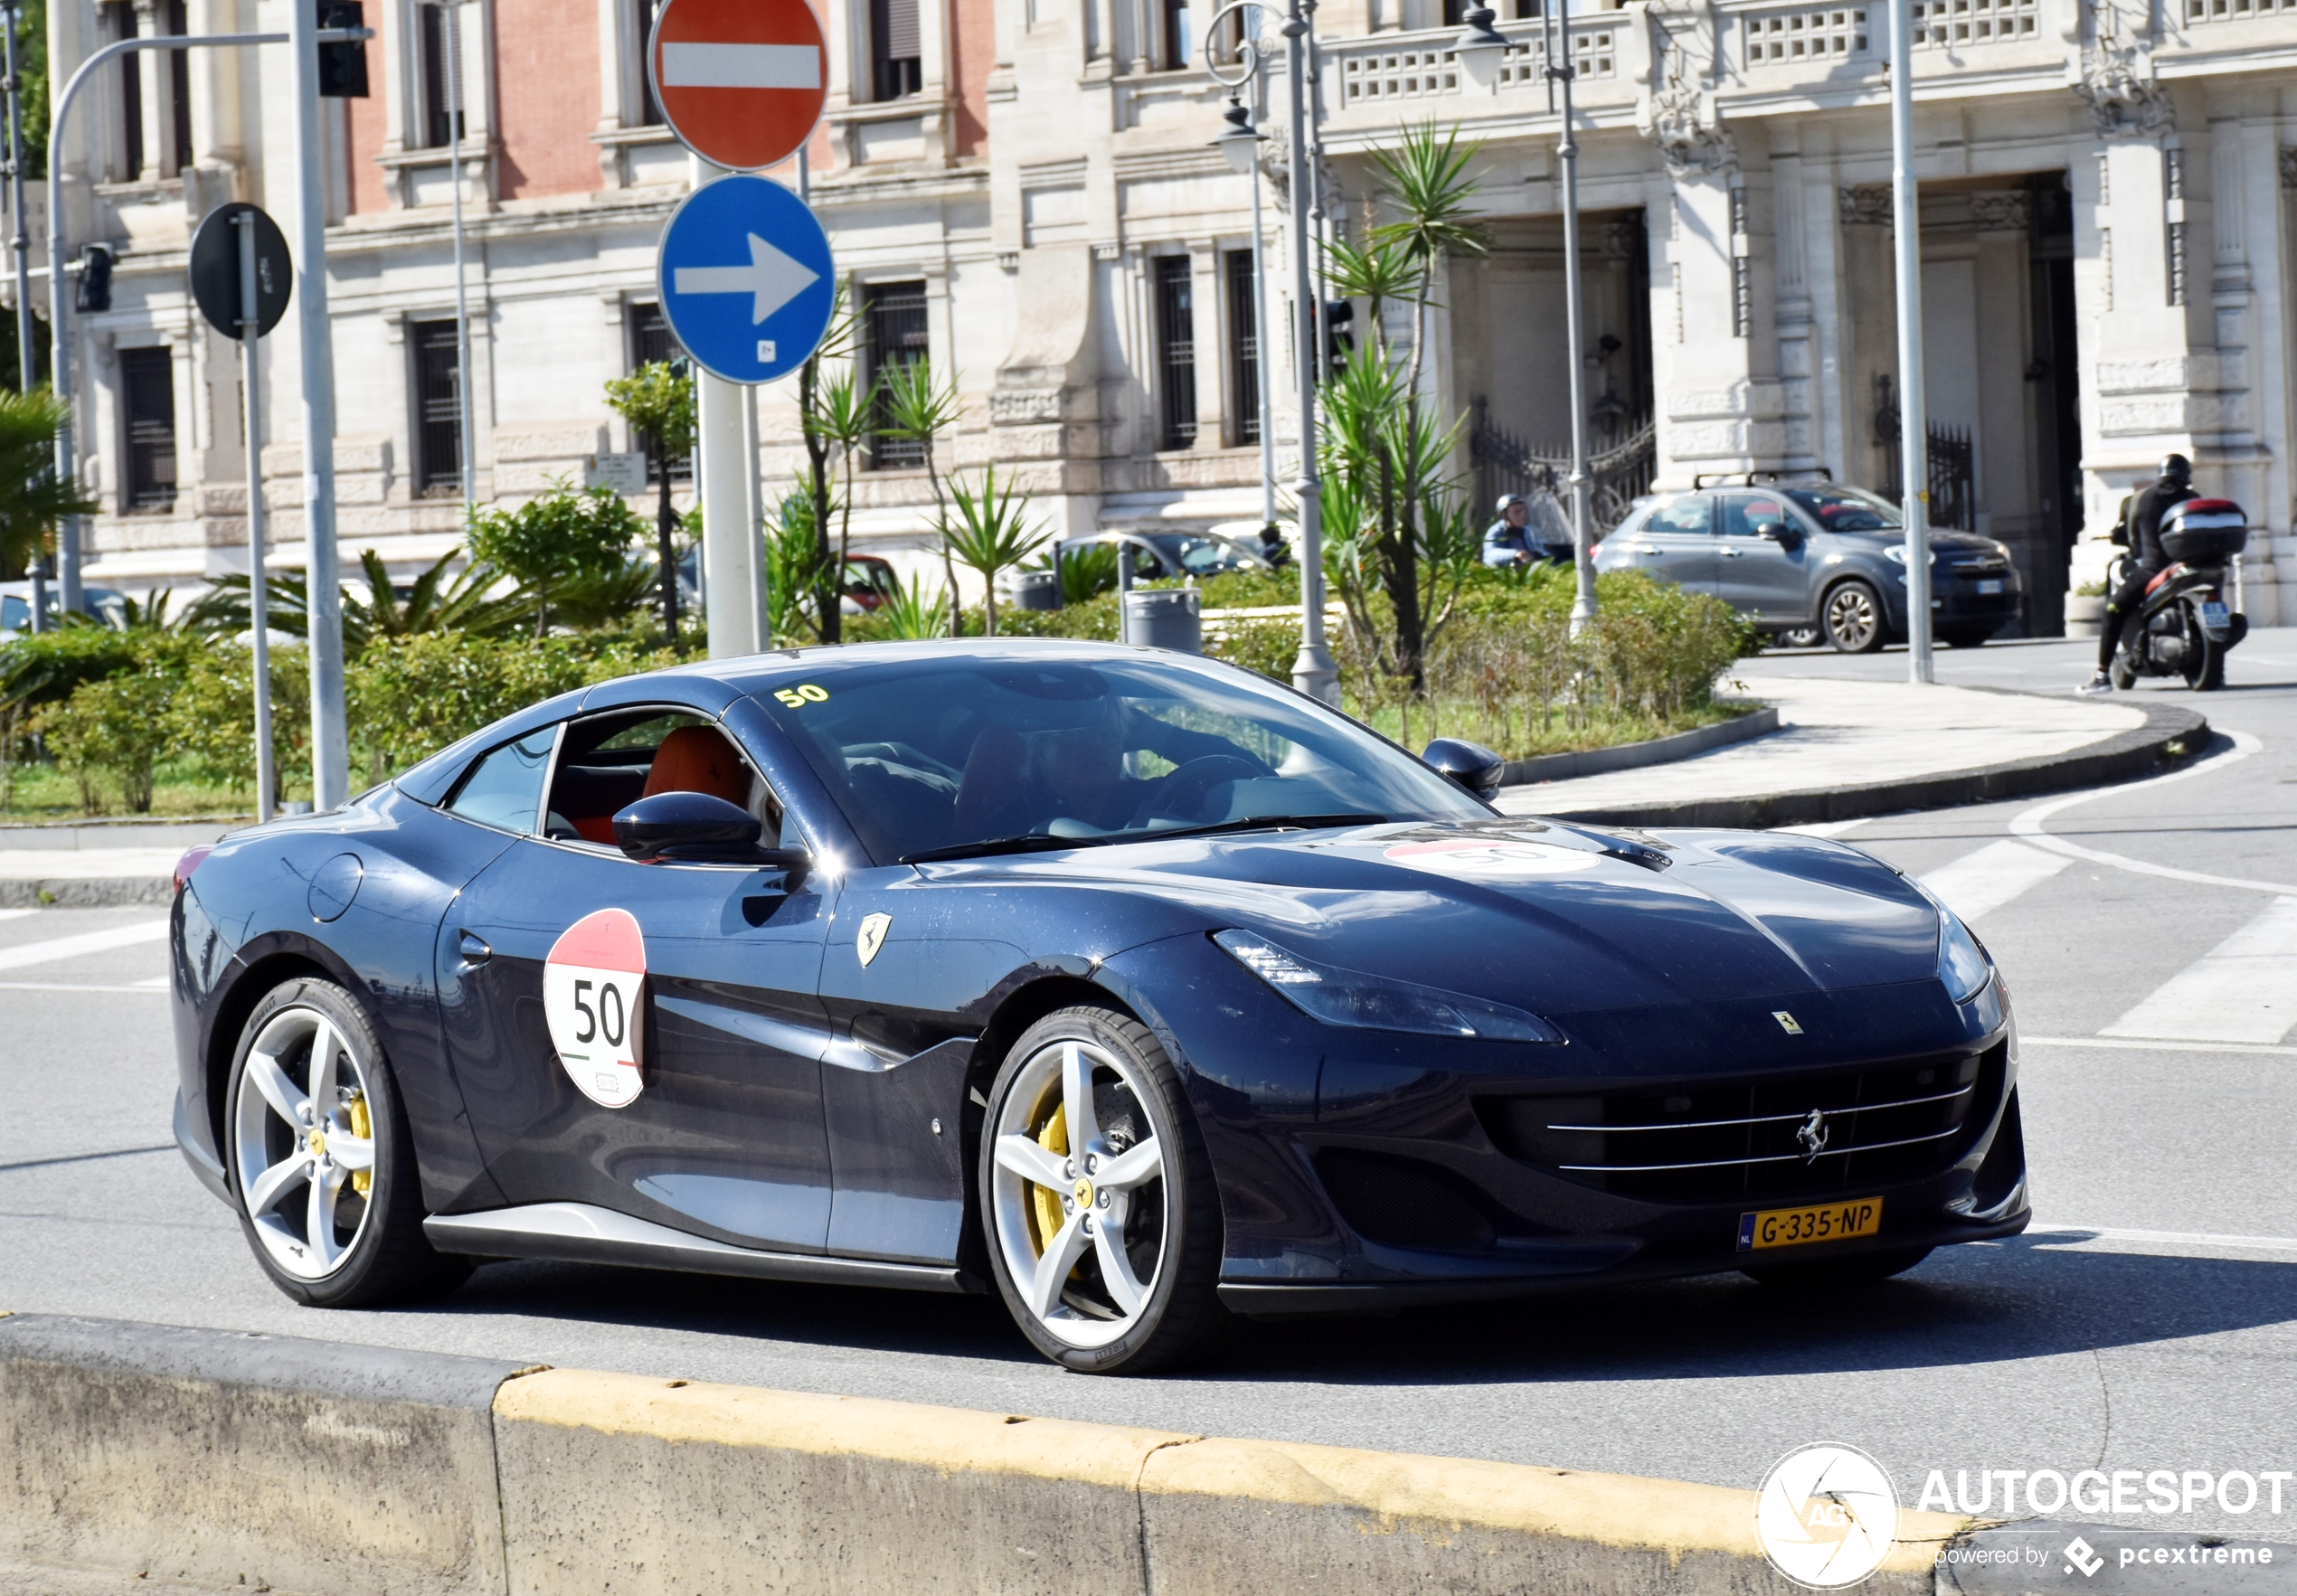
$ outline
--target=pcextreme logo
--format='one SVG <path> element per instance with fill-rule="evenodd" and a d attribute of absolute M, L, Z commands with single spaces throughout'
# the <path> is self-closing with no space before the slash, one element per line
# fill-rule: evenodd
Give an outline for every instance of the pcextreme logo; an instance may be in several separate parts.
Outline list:
<path fill-rule="evenodd" d="M 1759 1489 L 1755 1510 L 1755 1535 L 1770 1563 L 1786 1578 L 1810 1590 L 1839 1590 L 1862 1582 L 1878 1569 L 1894 1544 L 1899 1511 L 1895 1489 L 1888 1476 L 1869 1454 L 1848 1446 L 1824 1443 L 1802 1447 L 1774 1464 Z"/>

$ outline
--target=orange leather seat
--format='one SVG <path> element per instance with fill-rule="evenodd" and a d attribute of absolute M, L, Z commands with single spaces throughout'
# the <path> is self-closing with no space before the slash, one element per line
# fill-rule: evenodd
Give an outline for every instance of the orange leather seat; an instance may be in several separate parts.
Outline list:
<path fill-rule="evenodd" d="M 750 777 L 730 741 L 715 728 L 690 726 L 672 730 L 660 746 L 650 767 L 642 795 L 649 798 L 661 793 L 688 791 L 708 794 L 740 807 L 747 807 L 750 789 Z"/>

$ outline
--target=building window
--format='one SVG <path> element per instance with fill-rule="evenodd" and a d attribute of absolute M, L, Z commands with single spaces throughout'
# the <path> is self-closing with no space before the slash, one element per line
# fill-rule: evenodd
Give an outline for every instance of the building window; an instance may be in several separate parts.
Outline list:
<path fill-rule="evenodd" d="M 1156 309 L 1157 371 L 1159 392 L 1159 448 L 1169 450 L 1192 449 L 1197 437 L 1193 316 L 1193 260 L 1186 255 L 1166 255 L 1153 258 Z"/>
<path fill-rule="evenodd" d="M 175 508 L 177 482 L 175 418 L 171 352 L 164 346 L 119 351 L 120 393 L 126 439 L 125 510 L 128 512 L 163 512 Z"/>
<path fill-rule="evenodd" d="M 930 337 L 924 284 L 921 281 L 868 284 L 862 288 L 863 343 L 866 364 L 865 376 L 874 392 L 880 378 L 893 369 L 924 361 L 929 357 Z M 868 463 L 873 470 L 922 467 L 925 458 L 922 441 L 890 436 L 884 430 L 885 413 L 882 397 L 877 403 L 877 427 L 869 442 Z"/>
<path fill-rule="evenodd" d="M 459 143 L 461 116 L 451 101 L 448 52 L 456 46 L 454 21 L 444 5 L 423 4 L 417 6 L 421 104 L 418 123 L 422 134 L 422 148 L 448 148 Z"/>
<path fill-rule="evenodd" d="M 872 98 L 877 101 L 890 101 L 919 93 L 922 88 L 922 61 L 918 0 L 870 0 L 873 73 Z"/>
<path fill-rule="evenodd" d="M 629 311 L 632 370 L 657 363 L 668 363 L 685 359 L 685 352 L 678 343 L 658 303 L 644 302 L 631 305 Z M 657 459 L 651 436 L 633 429 L 632 446 L 647 454 L 648 484 L 657 486 L 661 478 L 661 462 Z M 692 481 L 693 463 L 691 453 L 672 458 L 667 463 L 672 482 Z"/>
<path fill-rule="evenodd" d="M 1162 57 L 1158 64 L 1165 70 L 1181 70 L 1190 66 L 1193 52 L 1193 39 L 1189 0 L 1160 0 L 1161 36 L 1159 42 Z"/>
<path fill-rule="evenodd" d="M 639 112 L 638 126 L 664 126 L 664 117 L 654 92 L 650 66 L 650 43 L 654 26 L 664 0 L 634 0 Z"/>
<path fill-rule="evenodd" d="M 414 411 L 414 487 L 420 495 L 455 495 L 461 491 L 460 372 L 456 323 L 451 319 L 409 323 L 408 336 L 412 352 Z"/>
<path fill-rule="evenodd" d="M 118 81 L 120 102 L 121 167 L 117 179 L 134 182 L 143 170 L 145 150 L 141 86 L 141 52 L 130 52 L 120 58 Z M 105 5 L 105 32 L 110 42 L 137 37 L 137 22 L 133 5 L 121 1 Z"/>
<path fill-rule="evenodd" d="M 1224 269 L 1231 334 L 1230 360 L 1231 414 L 1234 417 L 1234 441 L 1240 446 L 1256 445 L 1261 441 L 1260 346 L 1252 251 L 1245 250 L 1227 252 Z"/>

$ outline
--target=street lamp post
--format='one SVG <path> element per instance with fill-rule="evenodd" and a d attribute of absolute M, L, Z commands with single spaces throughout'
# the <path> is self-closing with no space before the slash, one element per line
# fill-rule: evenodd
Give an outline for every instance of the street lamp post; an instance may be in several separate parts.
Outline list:
<path fill-rule="evenodd" d="M 1891 74 L 1895 238 L 1901 406 L 1900 446 L 1910 681 L 1924 685 L 1933 681 L 1930 546 L 1927 519 L 1929 475 L 1917 177 L 1913 166 L 1912 32 L 1909 0 L 1891 0 Z"/>
<path fill-rule="evenodd" d="M 1299 509 L 1302 621 L 1300 647 L 1292 670 L 1297 690 L 1328 704 L 1338 702 L 1338 674 L 1326 637 L 1324 573 L 1322 567 L 1321 485 L 1317 467 L 1317 287 L 1312 267 L 1314 219 L 1309 202 L 1311 174 L 1307 138 L 1307 24 L 1301 0 L 1290 0 L 1281 32 L 1286 41 L 1290 140 L 1289 146 L 1292 269 L 1297 332 L 1295 362 L 1300 406 L 1300 462 L 1293 487 Z M 1255 42 L 1248 41 L 1240 49 L 1240 69 L 1233 80 L 1208 64 L 1208 72 L 1233 91 L 1227 127 L 1215 141 L 1239 172 L 1250 171 L 1262 140 L 1234 90 L 1259 71 L 1262 57 Z M 1258 9 L 1246 0 L 1234 0 L 1214 17 L 1204 36 L 1210 41 L 1221 18 L 1230 10 Z"/>
<path fill-rule="evenodd" d="M 475 446 L 471 370 L 471 339 L 467 289 L 466 245 L 463 194 L 464 171 L 463 150 L 466 121 L 460 77 L 463 26 L 459 14 L 465 0 L 438 0 L 449 34 L 444 51 L 449 125 L 451 222 L 458 345 L 457 389 L 458 411 L 459 465 L 465 523 L 467 528 L 475 510 Z"/>
<path fill-rule="evenodd" d="M 1212 142 L 1222 150 L 1234 171 L 1251 179 L 1252 204 L 1252 314 L 1255 345 L 1256 405 L 1261 462 L 1263 535 L 1272 534 L 1276 523 L 1274 467 L 1270 374 L 1267 354 L 1262 201 L 1257 163 L 1263 137 L 1257 132 L 1242 98 L 1243 77 L 1231 82 L 1209 61 L 1214 29 L 1206 30 L 1207 72 L 1232 91 L 1224 132 Z M 1257 52 L 1249 39 L 1240 48 L 1247 77 L 1256 69 Z M 1256 11 L 1260 8 L 1249 0 L 1239 0 L 1225 9 Z"/>

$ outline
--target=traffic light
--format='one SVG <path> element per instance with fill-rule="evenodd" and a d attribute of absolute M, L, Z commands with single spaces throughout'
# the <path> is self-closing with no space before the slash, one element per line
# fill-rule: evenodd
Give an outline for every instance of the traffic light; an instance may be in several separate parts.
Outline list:
<path fill-rule="evenodd" d="M 110 310 L 112 302 L 111 285 L 114 254 L 108 246 L 90 243 L 81 250 L 78 262 L 79 268 L 75 307 L 80 313 L 97 313 Z"/>
<path fill-rule="evenodd" d="M 1354 348 L 1352 330 L 1354 310 L 1353 302 L 1346 297 L 1323 302 L 1322 307 L 1323 354 L 1327 375 L 1337 377 L 1343 372 Z"/>
<path fill-rule="evenodd" d="M 317 47 L 318 95 L 323 98 L 369 98 L 369 82 L 364 41 L 321 43 Z M 362 0 L 316 0 L 318 29 L 356 29 L 364 26 Z"/>

